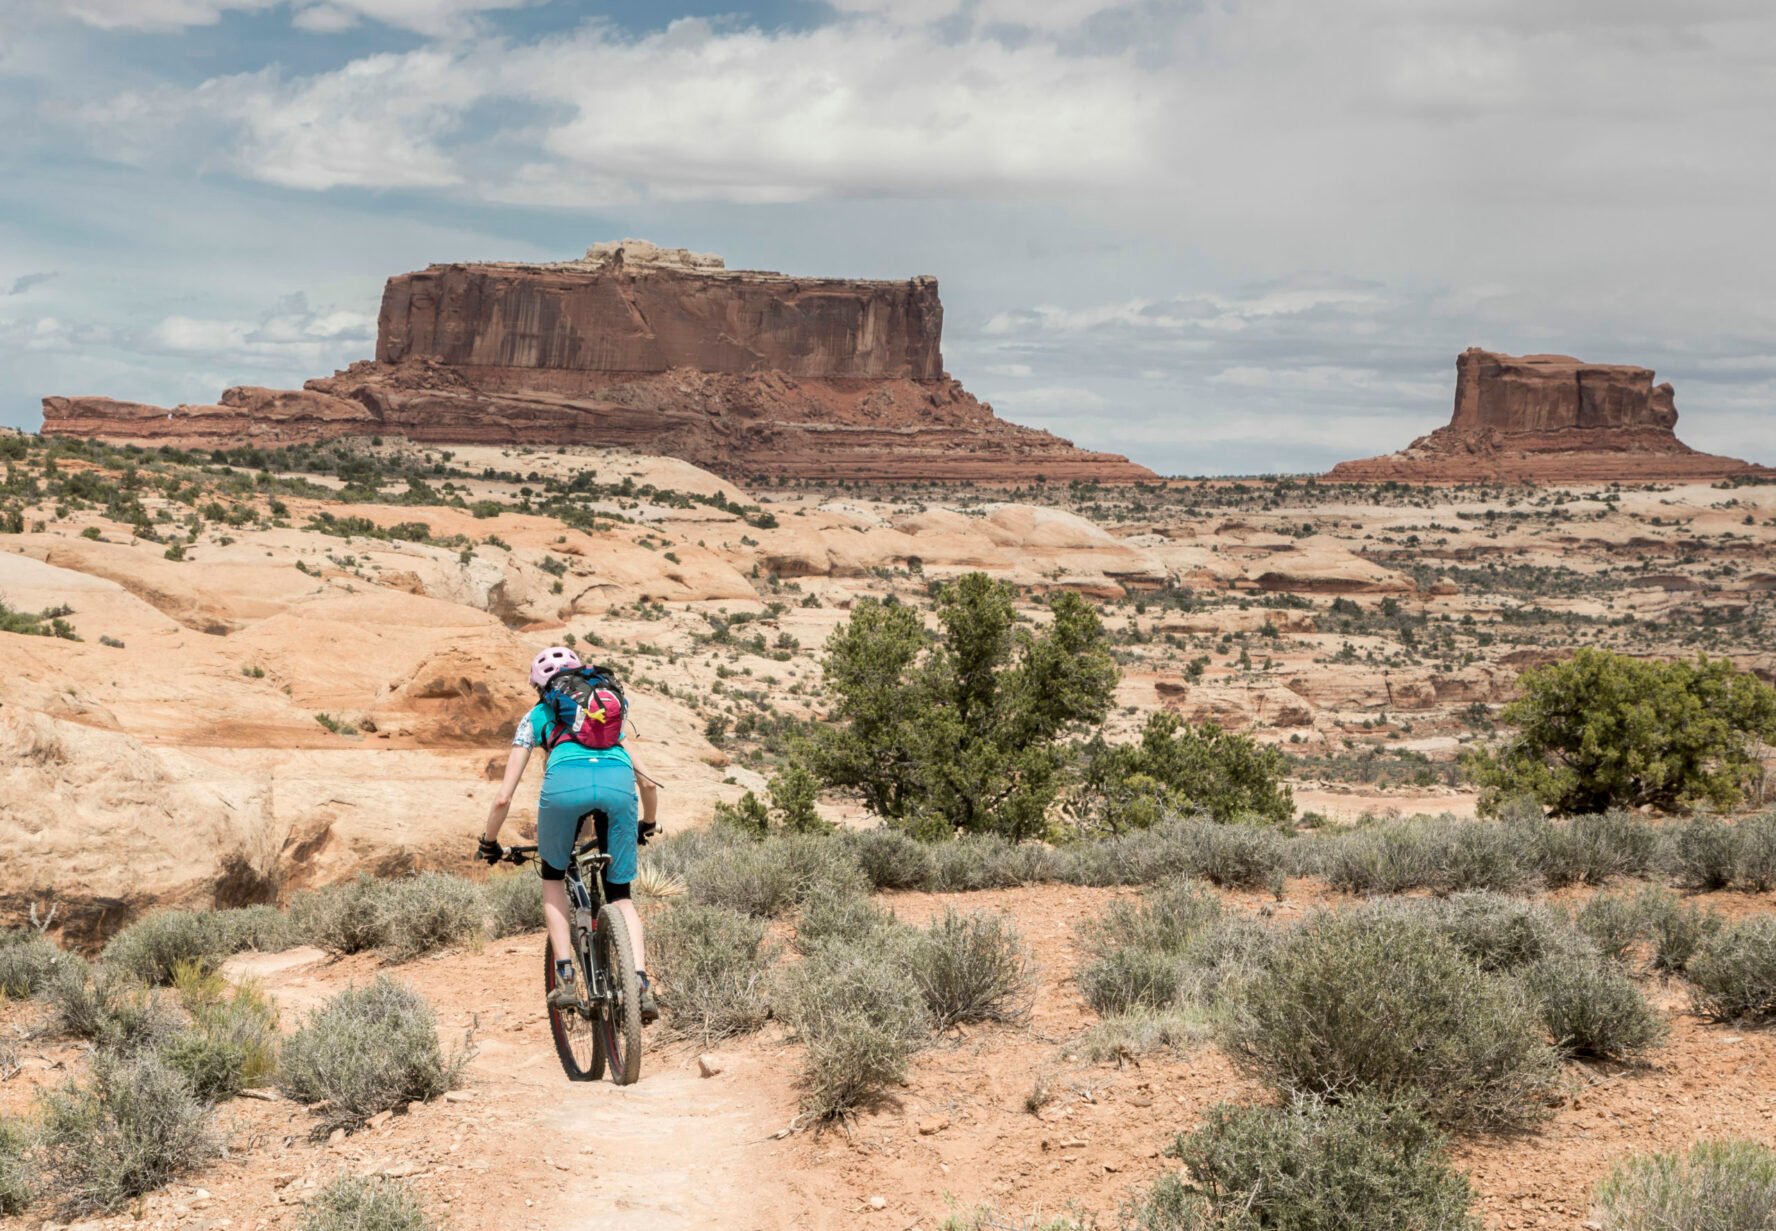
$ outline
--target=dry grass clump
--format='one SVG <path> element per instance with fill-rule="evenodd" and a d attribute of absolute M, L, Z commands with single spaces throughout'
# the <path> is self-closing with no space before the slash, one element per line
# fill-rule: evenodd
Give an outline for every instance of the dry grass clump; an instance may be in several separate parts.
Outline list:
<path fill-rule="evenodd" d="M 1447 1165 L 1442 1136 L 1411 1111 L 1361 1096 L 1336 1102 L 1300 1095 L 1281 1107 L 1217 1106 L 1195 1132 L 1178 1137 L 1169 1152 L 1182 1161 L 1192 1180 L 1167 1176 L 1123 1213 L 1128 1231 L 1253 1231 L 1257 1229 L 1388 1228 L 1392 1231 L 1477 1231 L 1480 1224 L 1472 1212 L 1473 1194 L 1466 1178 Z"/>
<path fill-rule="evenodd" d="M 778 956 L 776 947 L 767 943 L 765 921 L 730 909 L 682 901 L 649 922 L 650 971 L 656 982 L 668 1028 L 675 1034 L 711 1041 L 751 1032 L 762 1026 L 770 1014 L 766 996 L 768 972 Z"/>
<path fill-rule="evenodd" d="M 1776 1019 L 1776 917 L 1766 915 L 1749 917 L 1727 926 L 1701 942 L 1684 967 L 1684 976 L 1692 984 L 1691 995 L 1695 1011 L 1716 1020 L 1766 1023 Z"/>
<path fill-rule="evenodd" d="M 1437 1125 L 1450 1128 L 1490 1128 L 1520 1124 L 1543 1115 L 1558 1071 L 1557 1055 L 1543 1040 L 1534 1005 L 1516 981 L 1486 971 L 1431 922 L 1401 911 L 1358 910 L 1320 912 L 1283 937 L 1229 1001 L 1222 1042 L 1237 1061 L 1284 1092 L 1341 1097 L 1361 1092 L 1414 1109 Z"/>
<path fill-rule="evenodd" d="M 1776 1152 L 1752 1140 L 1700 1141 L 1685 1155 L 1659 1153 L 1635 1156 L 1621 1162 L 1598 1187 L 1596 1204 L 1604 1231 L 1763 1231 L 1776 1224 Z"/>
<path fill-rule="evenodd" d="M 431 1225 L 422 1208 L 402 1182 L 379 1177 L 355 1176 L 341 1178 L 320 1189 L 307 1204 L 297 1231 L 428 1231 Z"/>
<path fill-rule="evenodd" d="M 1033 976 L 1029 951 L 1009 918 L 989 911 L 965 914 L 947 908 L 941 917 L 909 937 L 905 947 L 910 971 L 937 1028 L 982 1021 L 1017 1022 L 1028 1017 Z"/>
<path fill-rule="evenodd" d="M 250 981 L 232 986 L 215 973 L 188 966 L 175 973 L 175 988 L 192 1023 L 156 1046 L 164 1060 L 187 1077 L 195 1094 L 207 1103 L 217 1103 L 263 1083 L 275 1072 L 277 1049 L 277 1009 L 258 985 Z"/>
<path fill-rule="evenodd" d="M 91 1076 L 85 1084 L 69 1083 L 43 1096 L 44 1149 L 60 1206 L 69 1215 L 111 1211 L 208 1161 L 221 1150 L 205 1104 L 193 1091 L 187 1078 L 153 1050 L 129 1057 L 102 1051 L 95 1056 Z"/>
<path fill-rule="evenodd" d="M 317 1132 L 358 1128 L 374 1113 L 438 1097 L 455 1086 L 467 1061 L 467 1054 L 445 1055 L 439 1042 L 433 1009 L 415 991 L 382 975 L 369 985 L 347 988 L 324 1003 L 285 1042 L 279 1060 L 279 1087 L 287 1096 L 312 1106 L 323 1119 Z"/>

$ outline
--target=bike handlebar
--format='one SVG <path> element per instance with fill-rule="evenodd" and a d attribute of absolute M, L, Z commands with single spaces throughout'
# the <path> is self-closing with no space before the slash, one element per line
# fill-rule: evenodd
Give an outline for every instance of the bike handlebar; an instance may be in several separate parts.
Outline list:
<path fill-rule="evenodd" d="M 506 862 L 522 866 L 539 853 L 539 847 L 536 843 L 507 846 L 497 862 Z M 598 849 L 596 840 L 592 839 L 576 844 L 572 855 L 576 859 L 585 854 Z"/>

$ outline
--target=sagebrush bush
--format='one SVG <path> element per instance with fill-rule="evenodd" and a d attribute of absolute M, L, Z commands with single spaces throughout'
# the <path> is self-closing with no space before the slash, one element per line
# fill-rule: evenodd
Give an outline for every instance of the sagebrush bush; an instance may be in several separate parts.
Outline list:
<path fill-rule="evenodd" d="M 867 893 L 857 892 L 849 886 L 824 885 L 816 888 L 803 903 L 796 929 L 795 944 L 804 954 L 819 944 L 834 940 L 854 942 L 867 940 L 878 934 L 901 927 L 892 913 L 876 904 Z"/>
<path fill-rule="evenodd" d="M 105 946 L 100 959 L 106 964 L 120 968 L 145 983 L 157 985 L 169 984 L 179 966 L 192 966 L 212 971 L 234 952 L 229 934 L 217 912 L 197 910 L 163 910 L 152 912 L 115 935 Z"/>
<path fill-rule="evenodd" d="M 1573 884 L 1599 885 L 1616 876 L 1642 876 L 1650 870 L 1659 849 L 1658 833 L 1648 821 L 1620 809 L 1607 812 L 1581 815 L 1563 823 L 1542 820 L 1539 816 L 1525 824 L 1509 826 L 1518 835 L 1530 838 L 1537 865 L 1546 885 L 1555 888 Z"/>
<path fill-rule="evenodd" d="M 341 1178 L 319 1189 L 308 1202 L 297 1231 L 426 1231 L 431 1226 L 422 1208 L 401 1181 L 372 1176 L 353 1176 Z"/>
<path fill-rule="evenodd" d="M 1248 824 L 1198 823 L 1179 833 L 1193 837 L 1194 856 L 1189 870 L 1217 885 L 1229 888 L 1254 889 L 1268 886 L 1284 867 L 1286 838 L 1275 829 Z"/>
<path fill-rule="evenodd" d="M 761 917 L 778 915 L 805 900 L 817 887 L 826 886 L 865 894 L 869 885 L 849 846 L 829 836 L 791 833 L 739 844 L 724 851 L 721 857 L 699 860 L 685 875 L 692 899 L 705 905 L 723 906 Z"/>
<path fill-rule="evenodd" d="M 369 985 L 347 988 L 324 1003 L 286 1040 L 279 1057 L 279 1088 L 289 1097 L 313 1106 L 322 1119 L 319 1132 L 360 1127 L 374 1113 L 441 1096 L 455 1085 L 468 1058 L 460 1053 L 446 1057 L 438 1039 L 435 1015 L 425 1000 L 410 988 L 381 975 Z"/>
<path fill-rule="evenodd" d="M 35 1134 L 24 1121 L 0 1115 L 0 1215 L 18 1214 L 27 1209 L 36 1197 L 38 1176 L 34 1155 L 36 1143 Z"/>
<path fill-rule="evenodd" d="M 1648 922 L 1637 898 L 1624 894 L 1597 893 L 1574 914 L 1575 926 L 1591 940 L 1603 956 L 1616 961 L 1625 960 L 1632 946 L 1648 935 Z"/>
<path fill-rule="evenodd" d="M 954 840 L 935 843 L 931 848 L 933 867 L 931 888 L 938 891 L 953 892 L 1015 887 L 1054 879 L 1059 862 L 1055 853 L 1045 847 L 1029 843 L 1016 843 L 990 834 L 968 834 Z"/>
<path fill-rule="evenodd" d="M 751 1032 L 768 1020 L 767 975 L 777 956 L 776 948 L 766 942 L 765 921 L 727 908 L 682 901 L 649 922 L 648 939 L 650 973 L 659 991 L 667 1025 L 674 1034 L 699 1038 L 707 1042 Z"/>
<path fill-rule="evenodd" d="M 60 964 L 45 991 L 55 1013 L 58 1027 L 70 1035 L 92 1041 L 104 1049 L 131 1053 L 152 1047 L 176 1031 L 181 1024 L 176 1013 L 152 990 L 123 969 L 105 964 L 91 966 L 75 957 Z"/>
<path fill-rule="evenodd" d="M 543 929 L 545 925 L 542 903 L 542 883 L 540 877 L 524 871 L 518 871 L 510 874 L 491 877 L 481 886 L 488 935 L 494 939 Z"/>
<path fill-rule="evenodd" d="M 297 895 L 290 907 L 296 928 L 307 942 L 340 956 L 381 948 L 388 940 L 388 918 L 387 901 L 391 884 L 362 873 L 350 881 Z"/>
<path fill-rule="evenodd" d="M 218 975 L 187 966 L 175 973 L 175 985 L 192 1023 L 156 1045 L 166 1062 L 187 1077 L 195 1094 L 208 1103 L 216 1103 L 264 1083 L 276 1069 L 276 1008 L 255 982 L 230 985 Z"/>
<path fill-rule="evenodd" d="M 381 948 L 388 961 L 403 962 L 469 939 L 481 929 L 485 914 L 484 900 L 478 886 L 464 878 L 437 872 L 426 872 L 390 882 L 382 900 L 384 938 Z"/>
<path fill-rule="evenodd" d="M 46 989 L 58 967 L 67 957 L 60 948 L 33 929 L 0 929 L 0 996 L 13 999 L 31 999 Z"/>
<path fill-rule="evenodd" d="M 1081 946 L 1091 956 L 1080 968 L 1075 978 L 1085 999 L 1100 1015 L 1109 1016 L 1139 1009 L 1160 1010 L 1178 1005 L 1194 987 L 1188 954 L 1191 944 L 1223 915 L 1219 897 L 1194 882 L 1180 879 L 1154 888 L 1137 901 L 1113 901 L 1100 918 L 1089 922 L 1080 929 Z"/>
<path fill-rule="evenodd" d="M 1515 981 L 1485 971 L 1430 922 L 1401 912 L 1360 909 L 1319 913 L 1280 940 L 1232 999 L 1221 1034 L 1227 1050 L 1242 1066 L 1286 1092 L 1339 1096 L 1361 1091 L 1408 1105 L 1445 1128 L 1492 1127 L 1521 1123 L 1542 1115 L 1559 1066 L 1531 1006 Z"/>
<path fill-rule="evenodd" d="M 1004 915 L 989 912 L 963 913 L 948 908 L 925 929 L 910 936 L 906 949 L 909 969 L 937 1028 L 980 1021 L 1016 1022 L 1028 1016 L 1033 978 L 1030 954 L 1014 924 Z"/>
<path fill-rule="evenodd" d="M 817 1119 L 837 1118 L 870 1102 L 888 1086 L 903 1081 L 908 1059 L 925 1041 L 931 1026 L 923 993 L 893 949 L 879 942 L 850 943 L 834 942 L 820 946 L 782 972 L 775 1002 L 807 1049 L 803 1080 L 803 1108 Z"/>
<path fill-rule="evenodd" d="M 1636 898 L 1647 934 L 1653 945 L 1652 965 L 1663 974 L 1682 974 L 1698 948 L 1724 926 L 1726 920 L 1717 912 L 1703 908 L 1692 902 L 1685 903 L 1669 891 L 1654 887 L 1648 889 Z"/>
<path fill-rule="evenodd" d="M 1739 822 L 1736 828 L 1736 853 L 1734 883 L 1742 889 L 1761 893 L 1776 888 L 1776 812 L 1766 812 Z"/>
<path fill-rule="evenodd" d="M 1739 859 L 1739 845 L 1735 829 L 1717 817 L 1699 814 L 1686 820 L 1676 832 L 1673 847 L 1675 873 L 1679 882 L 1686 887 L 1703 892 L 1715 891 L 1729 887 L 1736 873 Z"/>
<path fill-rule="evenodd" d="M 1422 888 L 1444 893 L 1477 890 L 1508 892 L 1523 890 L 1535 876 L 1533 857 L 1513 827 L 1504 823 L 1461 819 L 1447 815 L 1386 821 L 1323 837 L 1317 845 L 1321 873 L 1337 888 L 1357 894 L 1395 894 Z"/>
<path fill-rule="evenodd" d="M 1569 921 L 1547 907 L 1495 893 L 1463 893 L 1435 902 L 1398 903 L 1398 908 L 1424 917 L 1487 971 L 1511 972 L 1553 955 L 1589 947 Z M 1372 910 L 1389 909 L 1387 905 L 1377 904 Z"/>
<path fill-rule="evenodd" d="M 1114 1014 L 1093 1025 L 1069 1044 L 1069 1050 L 1094 1063 L 1131 1060 L 1160 1049 L 1182 1051 L 1211 1037 L 1212 1021 L 1202 1009 L 1187 1005 L 1156 1009 L 1138 1008 Z"/>
<path fill-rule="evenodd" d="M 1175 1177 L 1163 1181 L 1129 1212 L 1127 1220 L 1136 1231 L 1291 1229 L 1387 1228 L 1394 1231 L 1479 1231 L 1479 1222 L 1472 1212 L 1473 1194 L 1467 1179 L 1446 1163 L 1443 1137 L 1413 1111 L 1363 1096 L 1332 1102 L 1312 1096 L 1297 1096 L 1281 1107 L 1216 1106 L 1196 1131 L 1178 1137 L 1168 1152 L 1181 1160 L 1192 1178 L 1189 1184 Z"/>
<path fill-rule="evenodd" d="M 271 952 L 281 951 L 303 942 L 297 932 L 295 919 L 291 913 L 270 904 L 257 904 L 248 906 L 215 911 L 229 954 L 246 951 Z"/>
<path fill-rule="evenodd" d="M 1768 1022 L 1776 1019 L 1776 916 L 1763 915 L 1749 917 L 1729 925 L 1703 940 L 1685 965 L 1683 973 L 1692 986 L 1692 1000 L 1696 1011 L 1717 1020 Z"/>
<path fill-rule="evenodd" d="M 133 1198 L 156 1189 L 214 1157 L 221 1150 L 205 1104 L 194 1094 L 187 1079 L 152 1050 L 128 1058 L 100 1051 L 86 1084 L 69 1083 L 43 1096 L 44 1142 L 61 1207 L 68 1214 L 113 1211 Z"/>
<path fill-rule="evenodd" d="M 1548 956 L 1534 963 L 1524 974 L 1525 987 L 1536 1004 L 1555 1047 L 1565 1055 L 1587 1059 L 1632 1059 L 1659 1043 L 1665 1035 L 1664 1021 L 1631 978 L 1620 967 L 1598 954 L 1573 951 Z"/>
<path fill-rule="evenodd" d="M 1631 1157 L 1619 1163 L 1597 1189 L 1596 1205 L 1604 1231 L 1765 1231 L 1776 1224 L 1776 1152 L 1759 1143 L 1745 1140 L 1700 1141 L 1685 1155 L 1659 1153 Z"/>
<path fill-rule="evenodd" d="M 929 845 L 888 826 L 867 830 L 845 831 L 839 835 L 841 841 L 850 849 L 871 885 L 878 889 L 895 890 L 928 888 L 933 881 L 935 865 Z"/>

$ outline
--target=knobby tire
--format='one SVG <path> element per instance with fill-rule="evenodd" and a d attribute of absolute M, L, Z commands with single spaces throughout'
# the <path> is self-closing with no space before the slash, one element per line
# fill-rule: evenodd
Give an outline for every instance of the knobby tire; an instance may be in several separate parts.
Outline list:
<path fill-rule="evenodd" d="M 608 1059 L 613 1083 L 620 1085 L 633 1084 L 640 1076 L 641 1040 L 640 992 L 633 947 L 624 917 L 614 907 L 606 906 L 600 911 L 594 942 L 596 959 L 602 968 L 613 998 L 598 1021 L 602 1059 Z"/>
<path fill-rule="evenodd" d="M 563 1011 L 550 1006 L 548 1010 L 551 1034 L 559 1060 L 570 1081 L 596 1081 L 603 1076 L 605 1061 L 598 1018 L 571 1010 Z M 545 996 L 556 987 L 555 956 L 551 941 L 545 944 Z M 581 988 L 590 987 L 589 971 L 584 970 L 584 960 L 576 960 L 576 966 L 581 968 Z"/>

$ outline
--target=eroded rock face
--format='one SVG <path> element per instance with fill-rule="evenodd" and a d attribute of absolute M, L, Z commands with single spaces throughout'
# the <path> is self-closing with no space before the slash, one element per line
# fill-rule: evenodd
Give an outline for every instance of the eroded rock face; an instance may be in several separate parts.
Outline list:
<path fill-rule="evenodd" d="M 1676 438 L 1677 416 L 1671 383 L 1653 384 L 1654 372 L 1639 366 L 1592 364 L 1564 355 L 1511 356 L 1471 347 L 1458 357 L 1454 412 L 1450 423 L 1395 454 L 1338 464 L 1326 477 L 1330 480 L 1356 482 L 1585 481 L 1707 479 L 1772 472 L 1744 461 L 1697 452 Z"/>
<path fill-rule="evenodd" d="M 1030 479 L 1120 481 L 1155 477 L 1121 456 L 1083 451 L 1056 436 L 1002 421 L 942 371 L 942 309 L 933 277 L 885 281 L 802 279 L 769 272 L 728 271 L 718 258 L 627 240 L 594 246 L 583 260 L 544 265 L 482 264 L 436 266 L 387 281 L 375 357 L 294 391 L 230 388 L 215 405 L 148 406 L 102 398 L 45 398 L 44 433 L 189 446 L 295 443 L 351 435 L 401 436 L 428 443 L 618 446 L 679 457 L 727 475 L 833 479 L 1026 481 Z"/>

